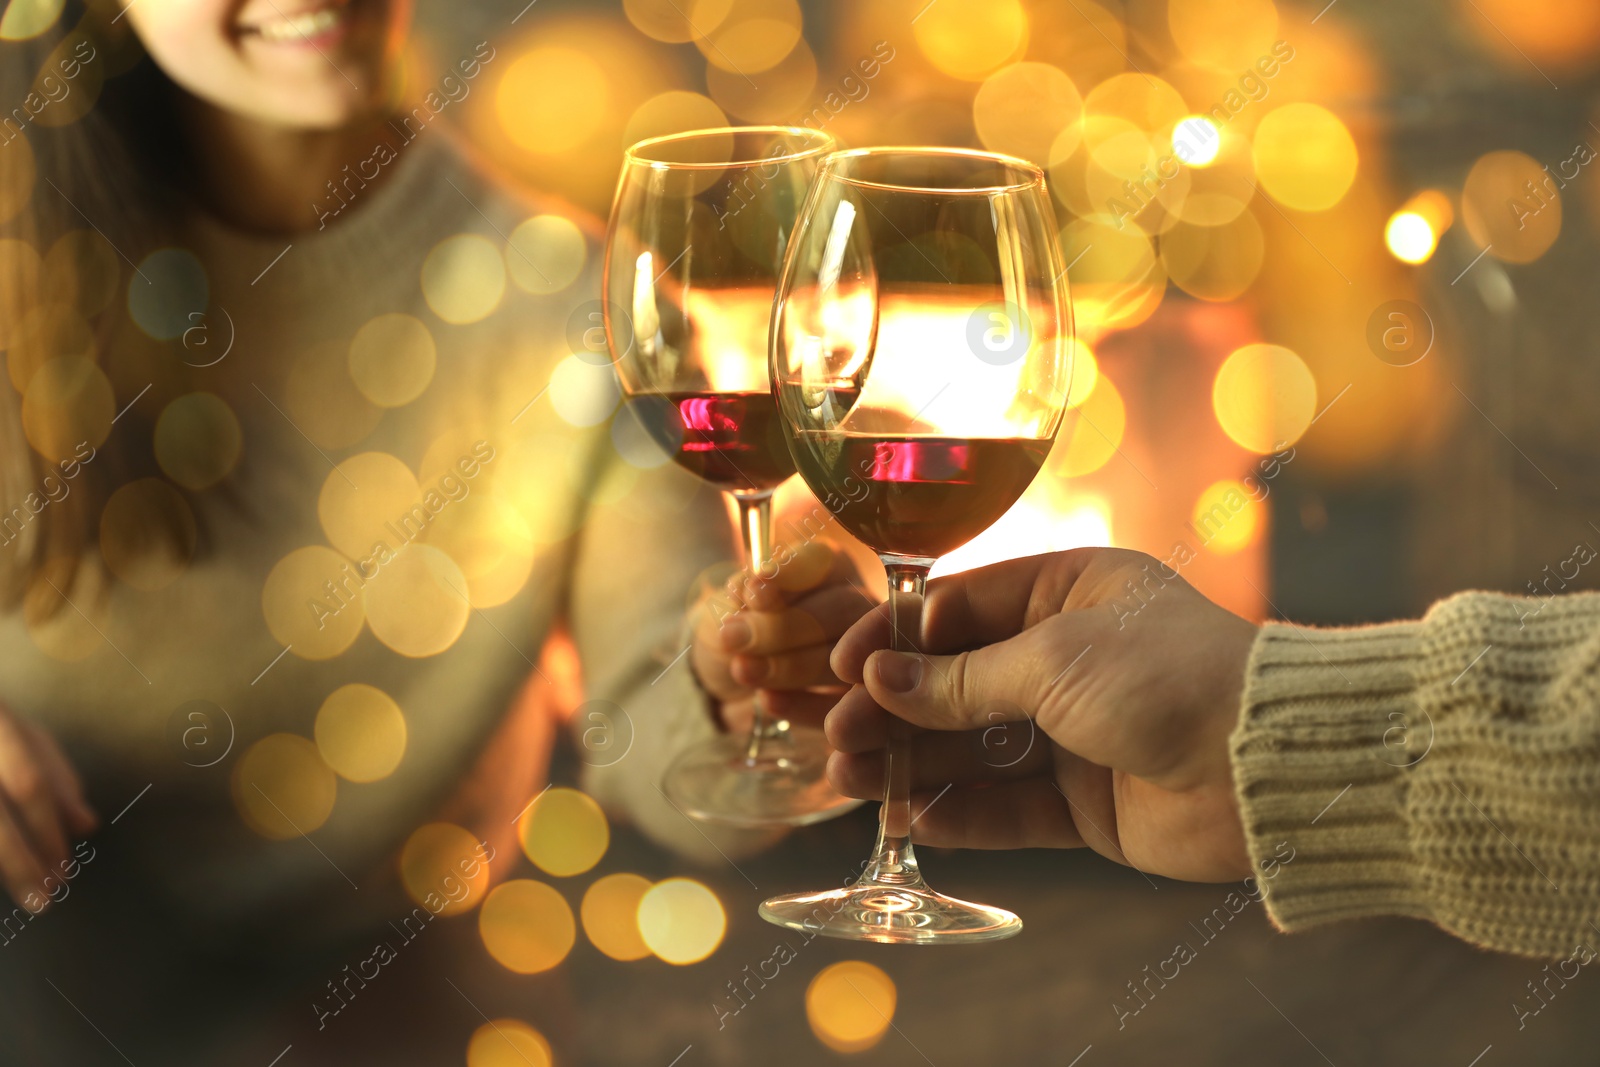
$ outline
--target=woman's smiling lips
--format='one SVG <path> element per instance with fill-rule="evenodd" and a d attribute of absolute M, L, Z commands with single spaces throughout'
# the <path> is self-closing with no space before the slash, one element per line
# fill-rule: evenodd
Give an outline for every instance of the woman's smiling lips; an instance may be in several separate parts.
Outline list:
<path fill-rule="evenodd" d="M 277 46 L 321 48 L 337 42 L 343 35 L 350 21 L 347 3 L 337 3 L 288 14 L 272 6 L 272 17 L 267 20 L 241 25 L 239 29 L 241 36 Z"/>

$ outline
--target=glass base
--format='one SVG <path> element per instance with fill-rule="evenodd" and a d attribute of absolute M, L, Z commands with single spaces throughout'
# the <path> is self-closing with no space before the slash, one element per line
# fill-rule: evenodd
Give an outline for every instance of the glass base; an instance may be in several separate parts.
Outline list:
<path fill-rule="evenodd" d="M 1007 938 L 1022 932 L 1022 919 L 1008 911 L 949 897 L 934 891 L 919 880 L 913 884 L 899 885 L 864 880 L 849 887 L 830 891 L 784 895 L 767 900 L 759 908 L 760 915 L 769 922 L 800 931 L 836 938 L 887 943 L 935 944 L 973 943 Z"/>
<path fill-rule="evenodd" d="M 825 779 L 825 765 L 829 750 L 820 731 L 788 727 L 766 731 L 755 758 L 750 758 L 748 738 L 723 735 L 686 749 L 664 774 L 661 790 L 688 816 L 703 821 L 748 828 L 806 825 L 830 819 L 858 807 L 863 801 L 838 795 Z"/>

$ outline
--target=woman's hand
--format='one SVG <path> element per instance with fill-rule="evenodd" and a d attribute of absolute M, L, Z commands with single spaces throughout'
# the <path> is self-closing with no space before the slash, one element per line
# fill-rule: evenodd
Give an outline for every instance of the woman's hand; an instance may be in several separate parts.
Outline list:
<path fill-rule="evenodd" d="M 1140 552 L 1086 549 L 1012 561 L 930 582 L 923 629 L 927 656 L 889 652 L 889 623 L 881 610 L 860 621 L 839 643 L 832 660 L 839 677 L 855 685 L 827 718 L 831 782 L 846 796 L 880 798 L 889 713 L 929 730 L 911 740 L 913 838 L 936 845 L 982 848 L 1086 846 L 1142 870 L 1199 882 L 1239 879 L 1251 872 L 1232 782 L 1227 739 L 1238 718 L 1246 665 L 1257 627 L 1208 601 L 1172 570 Z"/>
<path fill-rule="evenodd" d="M 42 910 L 49 900 L 45 877 L 58 873 L 69 858 L 68 834 L 85 835 L 97 827 L 98 818 L 85 799 L 81 781 L 52 737 L 42 728 L 20 718 L 0 704 L 0 883 L 15 901 L 32 911 Z"/>
<path fill-rule="evenodd" d="M 758 699 L 769 717 L 818 727 L 845 687 L 830 665 L 830 653 L 837 639 L 875 605 L 851 557 L 823 541 L 810 541 L 793 550 L 780 550 L 765 575 L 735 574 L 723 588 L 703 595 L 695 607 L 691 665 L 704 688 L 719 702 L 723 726 L 737 733 L 748 729 Z"/>

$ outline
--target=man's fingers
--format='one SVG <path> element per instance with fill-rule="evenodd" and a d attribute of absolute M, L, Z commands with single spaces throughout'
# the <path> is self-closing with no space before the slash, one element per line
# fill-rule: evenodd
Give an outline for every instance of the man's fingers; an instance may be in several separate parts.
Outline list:
<path fill-rule="evenodd" d="M 1038 627 L 1001 642 L 951 656 L 928 656 L 881 650 L 868 657 L 863 677 L 868 692 L 879 705 L 902 719 L 932 730 L 965 730 L 1025 718 L 1037 711 L 1045 689 L 1037 680 L 1048 671 L 1051 649 L 1046 627 Z"/>
<path fill-rule="evenodd" d="M 60 749 L 54 738 L 43 728 L 30 723 L 23 723 L 33 737 L 35 750 L 42 762 L 51 787 L 69 828 L 78 834 L 88 834 L 98 827 L 98 815 L 87 801 L 80 778 Z"/>
<path fill-rule="evenodd" d="M 55 795 L 47 773 L 36 753 L 30 734 L 17 720 L 0 717 L 0 788 L 39 856 L 47 866 L 66 859 L 68 850 Z"/>
<path fill-rule="evenodd" d="M 1051 765 L 1049 740 L 1041 736 L 1031 748 L 998 760 L 993 750 L 985 746 L 981 730 L 968 734 L 919 733 L 910 740 L 911 785 L 913 789 L 938 789 L 951 784 L 958 786 L 1007 782 L 1044 773 Z M 880 748 L 867 752 L 837 753 L 830 757 L 828 771 L 830 782 L 844 795 L 869 799 L 882 797 L 884 783 L 885 749 Z"/>
<path fill-rule="evenodd" d="M 890 647 L 892 635 L 892 622 L 887 604 L 881 604 L 860 618 L 840 637 L 833 650 L 831 664 L 839 678 L 850 684 L 859 684 L 863 679 L 863 672 L 866 661 L 873 652 Z"/>
<path fill-rule="evenodd" d="M 936 789 L 913 796 L 911 829 L 913 841 L 933 846 L 984 849 L 1009 849 L 1033 847 L 1074 848 L 1084 846 L 1065 800 L 1048 777 L 1039 776 L 990 786 L 968 787 L 954 786 L 940 796 Z"/>
<path fill-rule="evenodd" d="M 824 728 L 829 744 L 837 750 L 850 753 L 865 752 L 884 747 L 887 742 L 891 716 L 878 706 L 864 686 L 857 684 L 839 698 L 827 715 Z"/>

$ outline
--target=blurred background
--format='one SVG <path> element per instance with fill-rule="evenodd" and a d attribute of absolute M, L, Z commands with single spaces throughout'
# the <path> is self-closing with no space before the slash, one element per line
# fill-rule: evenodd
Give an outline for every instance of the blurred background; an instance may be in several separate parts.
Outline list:
<path fill-rule="evenodd" d="M 1595 584 L 1561 569 L 1579 546 L 1600 545 L 1600 448 L 1590 410 L 1600 382 L 1592 298 L 1600 188 L 1591 164 L 1600 145 L 1600 6 L 1592 0 L 1336 0 L 1303 4 L 1257 0 L 480 0 L 468 6 L 422 2 L 407 77 L 419 98 L 481 40 L 498 52 L 469 95 L 443 116 L 489 165 L 604 218 L 625 146 L 646 136 L 724 124 L 783 123 L 825 128 L 847 145 L 929 143 L 992 148 L 1048 168 L 1078 326 L 1071 417 L 1040 479 L 1000 523 L 940 564 L 943 572 L 1052 549 L 1107 543 L 1154 553 L 1219 602 L 1250 618 L 1341 624 L 1415 616 L 1441 595 L 1471 587 L 1546 594 Z M 1232 886 L 1182 886 L 1081 855 L 932 853 L 940 888 L 1012 908 L 1028 923 L 1020 939 L 978 949 L 905 950 L 805 940 L 760 922 L 754 905 L 766 895 L 850 870 L 872 836 L 873 809 L 799 833 L 760 857 L 701 867 L 652 847 L 567 785 L 578 777 L 570 732 L 553 729 L 552 789 L 517 827 L 524 861 L 490 906 L 486 871 L 431 935 L 325 1035 L 308 1025 L 303 997 L 241 1025 L 284 1062 L 527 1064 L 1124 1064 L 1577 1063 L 1600 997 L 1600 979 L 1581 978 L 1533 1001 L 1539 966 L 1473 951 L 1418 922 L 1366 922 L 1287 938 L 1270 931 L 1258 902 L 1213 920 Z M 407 883 L 427 886 L 475 844 L 435 822 L 407 850 Z M 550 683 L 526 696 L 556 720 L 585 714 L 566 645 L 544 650 Z M 1181 940 L 1199 949 L 1175 980 L 1148 981 Z M 781 500 L 793 512 L 812 506 L 791 483 Z"/>

